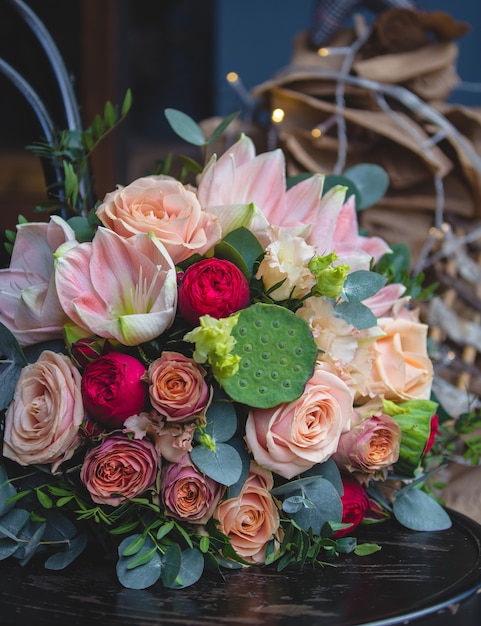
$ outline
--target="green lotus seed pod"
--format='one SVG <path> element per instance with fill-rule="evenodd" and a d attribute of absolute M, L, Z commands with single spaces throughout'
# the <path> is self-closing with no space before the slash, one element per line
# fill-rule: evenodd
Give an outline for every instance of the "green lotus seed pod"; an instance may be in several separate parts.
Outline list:
<path fill-rule="evenodd" d="M 231 333 L 237 342 L 232 353 L 241 357 L 238 372 L 234 375 L 221 381 L 223 388 L 233 400 L 258 408 L 267 408 L 295 400 L 303 393 L 306 383 L 312 377 L 318 350 L 309 326 L 304 320 L 282 306 L 258 303 L 240 311 L 238 321 Z"/>

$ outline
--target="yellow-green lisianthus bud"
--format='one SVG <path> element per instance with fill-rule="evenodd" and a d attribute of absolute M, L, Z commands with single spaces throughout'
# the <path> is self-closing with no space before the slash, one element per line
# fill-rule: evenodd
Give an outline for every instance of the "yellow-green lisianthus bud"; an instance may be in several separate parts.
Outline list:
<path fill-rule="evenodd" d="M 330 298 L 336 298 L 341 294 L 347 274 L 350 268 L 348 265 L 342 264 L 333 267 L 332 263 L 338 259 L 337 254 L 333 252 L 325 256 L 317 256 L 312 259 L 309 264 L 309 269 L 316 278 L 316 284 L 313 290 L 313 295 L 324 296 Z"/>

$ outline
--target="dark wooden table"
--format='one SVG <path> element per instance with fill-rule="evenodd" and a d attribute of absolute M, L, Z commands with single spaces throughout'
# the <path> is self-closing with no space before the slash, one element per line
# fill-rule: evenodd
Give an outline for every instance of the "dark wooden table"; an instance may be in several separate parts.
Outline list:
<path fill-rule="evenodd" d="M 343 626 L 412 624 L 421 626 L 481 626 L 481 540 L 481 527 L 464 516 L 451 512 L 454 524 L 450 530 L 434 533 L 411 532 L 392 522 L 364 529 L 360 538 L 382 544 L 382 550 L 365 558 L 347 554 L 334 561 L 338 566 L 278 574 L 271 568 L 254 568 L 226 573 L 224 581 L 209 575 L 192 587 L 176 591 L 163 588 L 160 583 L 146 590 L 131 590 L 121 587 L 115 576 L 115 564 L 92 556 L 88 559 L 86 555 L 63 572 L 46 572 L 41 562 L 22 567 L 13 560 L 0 562 L 0 625 L 70 626 L 97 624 L 104 626 L 281 626 Z"/>

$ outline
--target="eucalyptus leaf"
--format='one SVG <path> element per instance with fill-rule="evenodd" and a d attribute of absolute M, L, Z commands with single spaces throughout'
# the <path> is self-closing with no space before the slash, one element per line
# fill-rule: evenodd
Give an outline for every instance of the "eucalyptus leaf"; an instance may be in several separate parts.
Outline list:
<path fill-rule="evenodd" d="M 452 524 L 451 520 L 445 509 L 426 493 L 416 488 L 407 488 L 399 491 L 393 504 L 393 513 L 396 519 L 407 528 L 419 531 L 435 531 L 444 530 L 450 528 Z"/>
<path fill-rule="evenodd" d="M 229 486 L 229 493 L 228 497 L 231 498 L 237 497 L 241 491 L 249 474 L 251 459 L 249 454 L 246 449 L 244 441 L 240 439 L 234 438 L 229 441 L 229 445 L 235 448 L 240 456 L 242 464 L 242 470 L 238 480 L 234 484 Z"/>
<path fill-rule="evenodd" d="M 369 308 L 360 302 L 342 302 L 334 307 L 334 316 L 340 318 L 359 329 L 359 330 L 373 327 L 377 325 L 377 319 L 376 317 Z"/>
<path fill-rule="evenodd" d="M 328 481 L 322 478 L 318 478 L 315 483 L 307 486 L 304 490 L 305 497 L 312 503 L 312 507 L 304 507 L 290 516 L 303 530 L 307 531 L 311 528 L 314 535 L 320 535 L 323 527 L 327 522 L 332 521 L 336 522 L 342 520 L 342 503 L 341 498 L 336 488 Z"/>
<path fill-rule="evenodd" d="M 200 445 L 194 447 L 191 452 L 191 459 L 198 469 L 214 480 L 226 486 L 234 485 L 238 480 L 242 472 L 243 466 L 239 452 L 231 445 L 224 443 L 216 443 L 214 451 L 204 446 Z"/>
<path fill-rule="evenodd" d="M 3 358 L 0 362 L 0 411 L 8 407 L 13 397 L 16 384 L 22 368 L 27 364 L 27 360 L 23 351 L 15 337 L 7 327 L 0 323 L 0 354 Z"/>
<path fill-rule="evenodd" d="M 211 145 L 221 136 L 224 131 L 236 117 L 238 117 L 240 111 L 238 111 L 231 114 L 222 120 L 215 129 L 212 134 L 207 143 L 209 145 Z"/>
<path fill-rule="evenodd" d="M 357 546 L 357 540 L 352 537 L 342 537 L 336 541 L 336 548 L 338 552 L 342 553 L 346 553 L 346 554 L 354 552 L 354 551 Z"/>
<path fill-rule="evenodd" d="M 43 513 L 47 523 L 47 526 L 45 534 L 45 539 L 51 542 L 58 541 L 64 541 L 72 539 L 77 535 L 77 529 L 73 522 L 60 512 L 55 510 L 48 510 Z"/>
<path fill-rule="evenodd" d="M 237 428 L 237 418 L 235 409 L 233 403 L 221 400 L 219 401 L 214 400 L 209 406 L 206 412 L 206 423 L 205 430 L 215 442 L 224 443 L 233 437 Z"/>
<path fill-rule="evenodd" d="M 294 495 L 285 499 L 282 504 L 282 510 L 289 514 L 296 513 L 304 507 L 310 508 L 313 504 L 311 502 L 306 500 L 303 496 L 298 495 Z"/>
<path fill-rule="evenodd" d="M 381 199 L 385 194 L 389 186 L 389 177 L 385 169 L 376 164 L 363 163 L 352 166 L 344 172 L 344 177 L 348 179 L 355 186 L 359 193 L 360 199 L 356 199 L 356 206 L 357 210 L 362 210 L 373 205 Z"/>
<path fill-rule="evenodd" d="M 331 482 L 341 496 L 343 495 L 344 491 L 341 475 L 339 468 L 333 459 L 331 458 L 326 461 L 315 465 L 301 475 L 301 478 L 305 478 L 319 476 Z"/>
<path fill-rule="evenodd" d="M 0 464 L 0 518 L 14 508 L 16 502 L 7 502 L 9 499 L 14 497 L 17 493 L 15 487 L 9 482 L 7 474 L 4 467 Z"/>
<path fill-rule="evenodd" d="M 14 508 L 0 519 L 0 539 L 3 538 L 17 539 L 21 533 L 22 529 L 25 527 L 29 520 L 30 516 L 29 512 L 23 509 Z"/>
<path fill-rule="evenodd" d="M 181 567 L 182 557 L 181 550 L 178 544 L 171 544 L 166 551 L 162 558 L 162 570 L 161 572 L 162 582 L 165 587 L 172 587 L 179 575 Z"/>
<path fill-rule="evenodd" d="M 200 579 L 204 570 L 204 557 L 198 549 L 194 548 L 188 548 L 182 552 L 181 559 L 181 567 L 177 579 L 169 586 L 174 589 L 181 589 L 192 585 Z"/>
<path fill-rule="evenodd" d="M 62 570 L 73 562 L 83 551 L 87 545 L 88 541 L 88 537 L 84 532 L 70 540 L 67 544 L 67 548 L 52 555 L 46 560 L 44 565 L 47 570 Z"/>
<path fill-rule="evenodd" d="M 174 132 L 187 142 L 198 146 L 202 146 L 206 144 L 206 139 L 202 130 L 198 124 L 189 116 L 181 111 L 169 108 L 164 111 L 166 118 Z"/>
<path fill-rule="evenodd" d="M 375 272 L 371 272 L 366 270 L 358 270 L 347 275 L 342 292 L 343 300 L 360 302 L 376 294 L 385 285 L 387 278 Z"/>
<path fill-rule="evenodd" d="M 16 541 L 8 538 L 0 539 L 0 560 L 4 560 L 8 558 L 14 554 L 18 548 L 20 544 Z"/>
<path fill-rule="evenodd" d="M 152 548 L 156 546 L 148 536 L 143 546 L 136 554 L 129 556 L 122 556 L 124 552 L 133 541 L 133 537 L 128 537 L 119 545 L 118 552 L 120 556 L 115 569 L 120 583 L 124 586 L 131 589 L 144 589 L 149 587 L 159 580 L 161 573 L 161 557 L 157 550 L 152 553 Z M 152 555 L 148 562 L 138 566 L 133 569 L 129 568 L 130 563 L 144 553 L 148 553 Z"/>
<path fill-rule="evenodd" d="M 27 543 L 23 545 L 23 555 L 20 563 L 22 566 L 27 564 L 35 554 L 45 533 L 46 525 L 47 524 L 43 523 L 38 526 L 29 538 Z"/>

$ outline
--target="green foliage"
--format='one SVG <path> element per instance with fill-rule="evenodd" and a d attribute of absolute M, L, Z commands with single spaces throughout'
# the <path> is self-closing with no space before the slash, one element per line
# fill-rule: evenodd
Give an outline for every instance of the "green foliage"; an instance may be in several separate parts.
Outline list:
<path fill-rule="evenodd" d="M 398 492 L 393 504 L 393 513 L 397 520 L 406 527 L 418 531 L 435 531 L 444 530 L 451 527 L 452 523 L 450 517 L 443 507 L 434 500 L 431 496 L 417 488 L 417 485 L 409 485 Z"/>
<path fill-rule="evenodd" d="M 334 311 L 334 315 L 343 319 L 348 323 L 360 329 L 369 328 L 377 325 L 377 319 L 370 309 L 361 302 L 362 301 L 374 295 L 385 285 L 386 281 L 385 277 L 377 273 L 364 270 L 361 270 L 350 273 L 347 277 L 340 297 L 345 301 L 336 304 Z"/>
<path fill-rule="evenodd" d="M 0 364 L 0 410 L 7 408 L 13 397 L 16 384 L 22 368 L 28 363 L 24 353 L 18 342 L 12 333 L 0 322 L 0 353 L 1 357 Z"/>
<path fill-rule="evenodd" d="M 103 116 L 96 115 L 90 127 L 84 130 L 71 130 L 56 131 L 53 145 L 38 141 L 27 148 L 44 160 L 50 162 L 53 169 L 59 173 L 58 179 L 49 186 L 49 200 L 36 208 L 38 211 L 57 212 L 66 217 L 77 215 L 86 216 L 90 210 L 94 208 L 93 185 L 89 164 L 92 153 L 98 146 L 123 120 L 129 112 L 132 102 L 131 90 L 127 90 L 120 108 L 109 102 L 105 104 Z"/>

